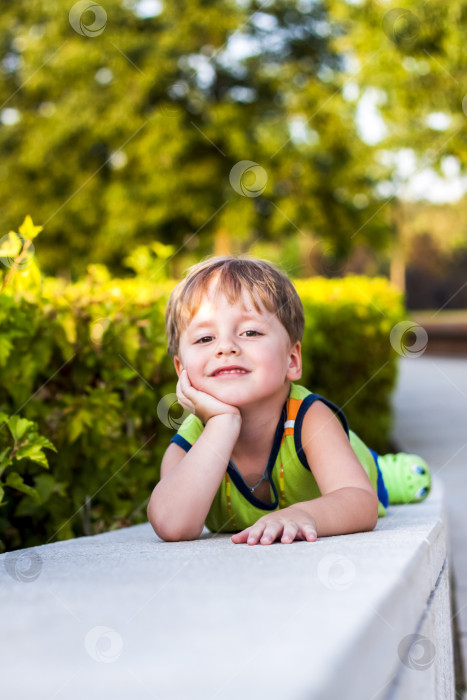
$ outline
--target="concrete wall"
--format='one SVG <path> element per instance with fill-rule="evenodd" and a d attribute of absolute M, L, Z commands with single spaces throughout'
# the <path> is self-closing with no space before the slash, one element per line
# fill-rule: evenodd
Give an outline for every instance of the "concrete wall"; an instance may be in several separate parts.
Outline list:
<path fill-rule="evenodd" d="M 0 695 L 8 700 L 22 700 L 31 697 L 47 700 L 103 700 L 205 700 L 242 698 L 277 700 L 415 700 L 449 700 L 454 697 L 451 627 L 446 552 L 446 534 L 441 485 L 436 479 L 434 490 L 423 504 L 390 507 L 387 516 L 379 520 L 376 531 L 284 545 L 233 545 L 229 535 L 211 535 L 206 529 L 197 542 L 164 543 L 155 536 L 149 524 L 11 553 L 0 556 L 1 656 Z"/>

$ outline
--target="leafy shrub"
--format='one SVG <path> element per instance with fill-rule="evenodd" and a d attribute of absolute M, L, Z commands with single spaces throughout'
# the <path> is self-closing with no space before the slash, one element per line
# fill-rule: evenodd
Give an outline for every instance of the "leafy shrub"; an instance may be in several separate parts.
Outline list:
<path fill-rule="evenodd" d="M 160 476 L 160 460 L 183 415 L 175 403 L 176 375 L 166 349 L 164 317 L 167 298 L 176 281 L 164 277 L 164 261 L 172 252 L 171 247 L 158 245 L 136 250 L 128 261 L 138 272 L 132 279 L 113 279 L 103 265 L 90 265 L 86 277 L 73 284 L 58 278 L 42 278 L 32 258 L 26 266 L 14 265 L 26 246 L 39 232 L 28 216 L 18 234 L 10 233 L 0 252 L 0 258 L 7 263 L 0 303 L 0 485 L 5 489 L 0 507 L 0 549 L 11 549 L 105 531 L 146 521 L 146 504 Z M 390 422 L 389 400 L 395 377 L 395 355 L 389 343 L 390 328 L 404 316 L 400 295 L 385 281 L 354 277 L 343 280 L 296 280 L 306 313 L 306 329 L 303 344 L 303 384 L 341 405 L 354 429 L 376 449 L 384 447 Z"/>
<path fill-rule="evenodd" d="M 397 371 L 396 354 L 390 343 L 390 330 L 405 317 L 401 293 L 392 287 L 386 279 L 350 276 L 343 279 L 314 278 L 307 280 L 296 280 L 295 285 L 303 303 L 306 321 L 302 347 L 303 374 L 301 382 L 311 390 L 328 398 L 342 408 L 348 419 L 351 428 L 361 436 L 371 448 L 381 452 L 386 449 L 392 418 L 390 398 L 395 385 Z"/>

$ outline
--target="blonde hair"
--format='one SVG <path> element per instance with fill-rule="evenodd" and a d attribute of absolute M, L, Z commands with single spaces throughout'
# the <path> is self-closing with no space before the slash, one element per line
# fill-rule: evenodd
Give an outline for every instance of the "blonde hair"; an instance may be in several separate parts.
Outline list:
<path fill-rule="evenodd" d="M 229 256 L 220 256 L 207 259 L 188 268 L 186 277 L 172 290 L 167 305 L 165 317 L 166 331 L 168 339 L 167 353 L 173 358 L 179 351 L 180 335 L 186 328 L 197 311 L 212 279 L 217 277 L 215 294 L 223 293 L 231 304 L 236 303 L 241 297 L 242 289 L 247 289 L 257 312 L 261 312 L 255 297 L 255 291 L 265 308 L 270 312 L 275 314 L 287 331 L 292 345 L 302 339 L 304 328 L 304 313 L 301 301 L 293 285 L 285 273 L 268 261 L 255 258 L 241 258 Z"/>

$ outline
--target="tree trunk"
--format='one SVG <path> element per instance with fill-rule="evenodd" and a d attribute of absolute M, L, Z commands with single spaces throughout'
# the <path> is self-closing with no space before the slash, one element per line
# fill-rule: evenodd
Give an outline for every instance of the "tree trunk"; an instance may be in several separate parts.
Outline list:
<path fill-rule="evenodd" d="M 231 239 L 229 231 L 225 228 L 221 228 L 216 230 L 214 237 L 214 256 L 231 256 Z"/>
<path fill-rule="evenodd" d="M 405 294 L 406 288 L 405 280 L 406 276 L 405 253 L 405 219 L 403 207 L 400 201 L 391 206 L 391 215 L 394 237 L 391 254 L 390 271 L 390 282 L 399 287 L 401 291 Z"/>
<path fill-rule="evenodd" d="M 402 246 L 397 243 L 392 252 L 390 267 L 390 282 L 399 287 L 404 294 L 406 290 L 406 274 L 405 255 Z"/>

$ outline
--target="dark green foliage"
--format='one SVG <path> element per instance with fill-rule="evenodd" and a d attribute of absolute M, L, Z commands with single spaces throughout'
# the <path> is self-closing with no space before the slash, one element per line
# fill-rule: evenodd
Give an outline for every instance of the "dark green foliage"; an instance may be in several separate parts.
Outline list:
<path fill-rule="evenodd" d="M 296 281 L 296 287 L 305 308 L 306 324 L 302 346 L 303 368 L 303 383 L 315 392 L 324 395 L 342 408 L 348 419 L 350 426 L 371 448 L 381 452 L 387 449 L 392 417 L 390 399 L 395 384 L 397 369 L 396 354 L 390 343 L 391 329 L 405 317 L 401 294 L 382 278 L 348 277 L 343 279 L 329 280 L 321 278 Z"/>
<path fill-rule="evenodd" d="M 137 16 L 138 2 L 107 0 L 103 5 L 108 19 L 101 33 L 84 36 L 71 27 L 68 14 L 74 5 L 52 0 L 18 0 L 0 16 L 0 41 L 3 45 L 3 62 L 0 66 L 0 103 L 16 114 L 0 127 L 0 231 L 8 231 L 27 211 L 45 227 L 37 257 L 47 275 L 70 270 L 74 278 L 85 273 L 88 263 L 105 263 L 115 274 L 125 274 L 124 259 L 135 246 L 155 240 L 176 244 L 182 253 L 195 248 L 199 257 L 211 252 L 214 233 L 226 229 L 243 251 L 255 240 L 279 240 L 299 230 L 329 240 L 342 256 L 353 243 L 352 234 L 361 229 L 357 239 L 381 247 L 388 231 L 373 185 L 389 171 L 372 162 L 371 149 L 358 138 L 354 118 L 355 106 L 343 97 L 345 55 L 333 44 L 347 29 L 332 3 L 277 0 L 269 3 L 194 0 L 163 3 L 161 14 L 151 17 Z M 242 159 L 258 163 L 267 172 L 267 185 L 259 197 L 240 196 L 230 185 L 229 172 Z M 231 46 L 240 38 L 256 42 L 247 56 L 239 57 Z M 92 13 L 80 19 L 89 26 Z"/>
<path fill-rule="evenodd" d="M 104 266 L 90 266 L 86 277 L 70 285 L 57 278 L 41 278 L 33 259 L 26 268 L 16 270 L 11 262 L 10 275 L 0 296 L 0 484 L 5 490 L 0 513 L 0 547 L 10 549 L 99 532 L 145 521 L 148 498 L 159 478 L 161 457 L 179 424 L 180 408 L 175 407 L 176 374 L 166 351 L 164 316 L 167 297 L 176 282 L 164 278 L 163 269 L 171 248 L 158 248 L 152 257 L 148 251 L 136 250 L 130 263 L 138 268 L 138 275 L 128 279 L 113 279 Z M 342 405 L 353 429 L 375 449 L 384 446 L 390 421 L 389 400 L 395 377 L 395 354 L 389 343 L 390 330 L 403 316 L 400 294 L 383 281 L 355 277 L 342 280 L 296 280 L 306 313 L 306 331 L 303 343 L 303 384 Z M 21 227 L 24 237 L 38 235 L 30 218 Z"/>

